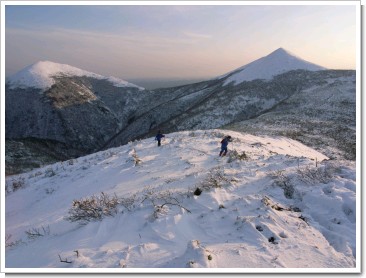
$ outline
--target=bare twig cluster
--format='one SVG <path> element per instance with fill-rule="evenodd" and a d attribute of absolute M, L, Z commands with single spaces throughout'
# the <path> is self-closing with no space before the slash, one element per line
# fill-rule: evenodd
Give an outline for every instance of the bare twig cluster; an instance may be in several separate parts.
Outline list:
<path fill-rule="evenodd" d="M 49 226 L 45 227 L 43 226 L 40 228 L 34 228 L 30 229 L 25 232 L 29 239 L 34 239 L 43 236 L 50 235 L 50 228 Z"/>
<path fill-rule="evenodd" d="M 133 211 L 132 210 L 136 204 L 137 198 L 136 194 L 133 194 L 133 195 L 125 197 L 123 197 L 119 199 L 119 203 L 129 211 Z"/>
<path fill-rule="evenodd" d="M 333 167 L 327 166 L 321 167 L 317 167 L 305 166 L 307 167 L 297 169 L 297 173 L 300 179 L 305 182 L 311 184 L 318 182 L 326 184 L 326 183 L 331 182 L 330 181 L 333 177 L 335 169 Z"/>
<path fill-rule="evenodd" d="M 81 222 L 89 222 L 93 220 L 101 220 L 105 216 L 111 216 L 117 213 L 117 207 L 120 203 L 116 195 L 112 196 L 113 197 L 109 196 L 103 192 L 98 196 L 94 195 L 88 198 L 89 197 L 79 200 L 74 200 L 72 206 L 72 207 L 69 211 L 69 215 L 66 219 L 72 222 L 80 221 Z"/>
<path fill-rule="evenodd" d="M 209 190 L 213 188 L 221 188 L 225 182 L 228 182 L 228 179 L 225 177 L 224 170 L 220 168 L 214 168 L 200 184 L 200 188 L 202 188 L 202 190 Z"/>
<path fill-rule="evenodd" d="M 10 234 L 6 234 L 5 239 L 5 246 L 6 248 L 18 245 L 19 244 L 24 242 L 21 240 L 12 241 L 11 238 L 12 240 L 12 235 Z"/>
<path fill-rule="evenodd" d="M 191 211 L 182 205 L 182 203 L 179 199 L 179 197 L 169 190 L 161 192 L 156 192 L 149 188 L 144 191 L 144 196 L 141 203 L 148 201 L 153 205 L 154 209 L 154 211 L 151 218 L 156 219 L 160 217 L 158 216 L 164 215 L 166 214 L 171 206 L 176 206 L 181 208 L 185 210 L 186 212 L 191 213 Z"/>

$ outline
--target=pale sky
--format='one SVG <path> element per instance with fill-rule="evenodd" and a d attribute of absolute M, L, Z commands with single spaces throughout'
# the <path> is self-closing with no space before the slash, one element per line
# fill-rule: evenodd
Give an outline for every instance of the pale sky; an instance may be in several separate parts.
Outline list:
<path fill-rule="evenodd" d="M 331 69 L 356 69 L 357 36 L 356 5 L 318 5 L 276 5 L 209 5 L 166 5 L 120 5 L 105 6 L 103 5 L 37 5 L 19 6 L 9 2 L 5 7 L 5 41 L 6 77 L 39 60 L 48 60 L 53 62 L 67 64 L 106 76 L 114 76 L 125 80 L 133 78 L 207 78 L 221 75 L 269 54 L 280 47 L 308 61 Z"/>

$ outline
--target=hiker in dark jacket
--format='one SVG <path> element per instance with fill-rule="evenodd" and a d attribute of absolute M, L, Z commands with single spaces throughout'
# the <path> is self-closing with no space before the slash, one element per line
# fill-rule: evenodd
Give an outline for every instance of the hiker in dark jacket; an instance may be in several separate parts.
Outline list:
<path fill-rule="evenodd" d="M 233 141 L 231 140 L 231 136 L 226 136 L 223 140 L 222 138 L 221 145 L 221 150 L 219 156 L 226 156 L 227 152 L 227 147 L 229 143 L 229 142 Z"/>
<path fill-rule="evenodd" d="M 166 136 L 162 134 L 160 130 L 159 129 L 157 136 L 156 134 L 155 140 L 159 141 L 158 142 L 158 146 L 161 146 L 161 139 Z"/>

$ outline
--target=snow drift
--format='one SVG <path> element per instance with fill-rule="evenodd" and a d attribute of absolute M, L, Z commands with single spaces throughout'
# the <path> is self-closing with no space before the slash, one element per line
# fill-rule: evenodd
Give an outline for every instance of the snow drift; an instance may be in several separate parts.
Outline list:
<path fill-rule="evenodd" d="M 226 271 L 244 272 L 256 269 L 265 272 L 273 272 L 278 268 L 300 271 L 329 271 L 342 268 L 355 273 L 357 248 L 356 241 L 356 185 L 354 164 L 342 165 L 327 160 L 326 156 L 296 141 L 282 137 L 259 137 L 231 131 L 209 130 L 168 134 L 160 147 L 150 138 L 76 159 L 59 163 L 6 179 L 5 219 L 6 223 L 6 254 L 5 267 L 8 272 L 39 271 L 48 268 L 72 272 L 76 268 L 101 268 L 105 271 L 118 268 L 120 272 L 148 272 L 154 269 L 183 272 L 182 268 L 215 268 L 215 272 Z M 227 157 L 219 157 L 220 141 L 223 136 L 229 134 L 235 139 L 229 146 L 230 152 Z M 77 219 L 70 216 L 80 216 L 81 204 L 94 203 L 94 217 Z"/>

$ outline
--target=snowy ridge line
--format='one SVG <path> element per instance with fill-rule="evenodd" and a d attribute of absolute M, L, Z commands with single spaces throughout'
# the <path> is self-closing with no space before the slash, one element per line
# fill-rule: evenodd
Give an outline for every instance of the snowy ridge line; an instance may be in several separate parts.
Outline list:
<path fill-rule="evenodd" d="M 180 131 L 167 135 L 160 148 L 152 138 L 131 142 L 126 145 L 6 178 L 8 190 L 5 207 L 7 243 L 5 262 L 6 268 L 35 268 L 38 272 L 43 268 L 59 268 L 70 272 L 74 268 L 112 269 L 129 268 L 132 272 L 137 268 L 169 269 L 180 272 L 187 268 L 227 269 L 245 272 L 250 268 L 265 272 L 273 272 L 286 268 L 298 273 L 316 268 L 324 270 L 345 268 L 345 271 L 355 272 L 355 236 L 356 215 L 355 206 L 355 165 L 327 160 L 326 156 L 293 140 L 283 137 L 257 136 L 226 130 Z M 73 211 L 75 200 L 81 202 L 93 199 L 102 203 L 120 202 L 108 213 L 98 218 L 82 223 L 66 219 Z M 223 135 L 230 135 L 235 139 L 229 145 L 228 157 L 219 157 L 220 142 Z M 26 236 L 26 231 L 40 232 L 40 236 L 31 239 Z M 18 188 L 12 188 L 15 182 L 24 182 Z M 202 189 L 200 194 L 194 192 L 198 188 Z"/>
<path fill-rule="evenodd" d="M 211 80 L 220 80 L 225 79 L 223 85 L 227 85 L 233 82 L 235 86 L 245 81 L 251 81 L 257 79 L 263 79 L 268 80 L 279 74 L 298 69 L 311 70 L 309 71 L 325 70 L 326 68 L 304 60 L 285 49 L 279 48 L 268 55 L 252 62 Z M 106 77 L 65 64 L 60 64 L 48 61 L 40 61 L 27 67 L 8 78 L 8 82 L 11 88 L 23 88 L 32 87 L 45 90 L 51 87 L 55 82 L 53 77 L 72 76 L 85 76 L 100 79 L 106 79 L 115 86 L 120 87 L 134 87 L 144 91 L 144 88 L 115 77 Z"/>
<path fill-rule="evenodd" d="M 40 61 L 27 67 L 8 78 L 7 82 L 8 82 L 11 88 L 23 88 L 32 87 L 41 89 L 45 90 L 51 87 L 55 82 L 53 77 L 67 77 L 76 76 L 80 77 L 84 76 L 99 79 L 103 79 L 107 80 L 117 87 L 135 87 L 143 90 L 144 88 L 138 86 L 118 78 L 114 77 L 105 77 L 101 75 L 83 70 L 66 64 L 60 64 L 48 61 Z"/>

